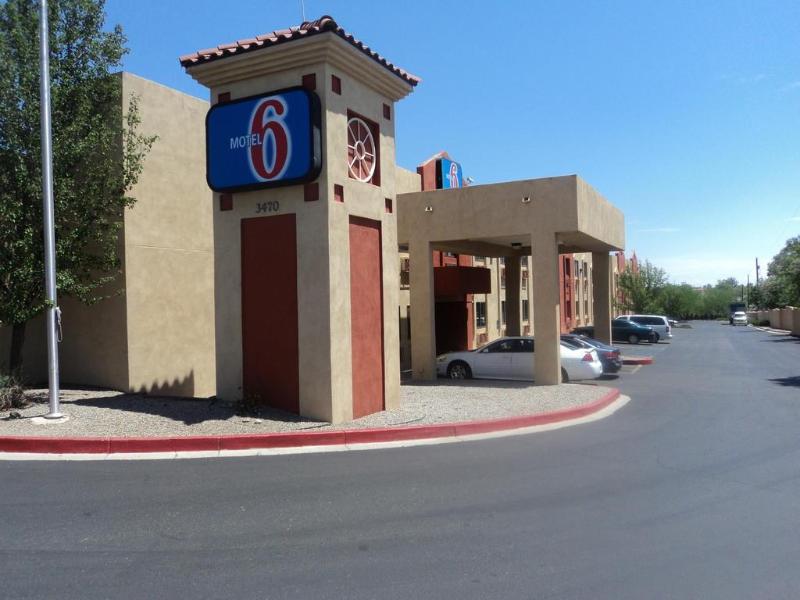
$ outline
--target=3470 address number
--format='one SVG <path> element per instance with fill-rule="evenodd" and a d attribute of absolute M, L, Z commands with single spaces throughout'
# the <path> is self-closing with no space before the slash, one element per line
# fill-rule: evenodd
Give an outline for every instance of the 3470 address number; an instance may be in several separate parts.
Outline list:
<path fill-rule="evenodd" d="M 272 213 L 280 211 L 280 205 L 279 201 L 267 201 L 265 202 L 261 202 L 256 204 L 256 214 L 267 213 Z"/>

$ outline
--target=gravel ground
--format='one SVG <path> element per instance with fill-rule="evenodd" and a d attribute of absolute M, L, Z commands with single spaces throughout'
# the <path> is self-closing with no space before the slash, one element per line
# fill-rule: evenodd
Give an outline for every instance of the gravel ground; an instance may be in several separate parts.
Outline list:
<path fill-rule="evenodd" d="M 151 437 L 185 435 L 241 434 L 430 424 L 496 418 L 553 411 L 590 403 L 606 393 L 608 388 L 590 384 L 564 384 L 557 386 L 535 387 L 527 383 L 500 381 L 451 382 L 447 379 L 434 382 L 416 383 L 408 382 L 401 385 L 401 407 L 335 426 L 270 409 L 263 409 L 253 416 L 239 416 L 235 404 L 214 399 L 178 399 L 93 389 L 62 389 L 62 412 L 70 416 L 65 423 L 37 425 L 31 419 L 47 413 L 47 390 L 29 390 L 28 395 L 35 404 L 17 411 L 21 418 L 9 418 L 10 413 L 0 413 L 0 435 Z"/>

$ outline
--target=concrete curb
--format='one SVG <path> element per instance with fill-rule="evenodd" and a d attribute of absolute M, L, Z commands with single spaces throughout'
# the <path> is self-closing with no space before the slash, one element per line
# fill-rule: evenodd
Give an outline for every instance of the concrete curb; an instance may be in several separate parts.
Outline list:
<path fill-rule="evenodd" d="M 650 365 L 654 363 L 653 357 L 623 357 L 623 365 Z"/>
<path fill-rule="evenodd" d="M 308 447 L 342 446 L 349 447 L 381 443 L 439 439 L 449 441 L 458 438 L 551 424 L 580 419 L 601 411 L 621 397 L 618 389 L 612 388 L 602 398 L 581 406 L 538 414 L 480 421 L 399 427 L 315 432 L 204 436 L 194 436 L 155 438 L 121 438 L 103 437 L 66 438 L 23 436 L 0 436 L 0 454 L 5 453 L 13 459 L 13 454 L 61 455 L 65 454 L 94 455 L 205 452 L 217 453 L 227 451 L 262 449 L 294 449 Z"/>
<path fill-rule="evenodd" d="M 773 335 L 792 335 L 791 330 L 773 329 L 775 328 L 757 326 L 753 325 L 749 325 L 755 329 L 769 333 Z"/>

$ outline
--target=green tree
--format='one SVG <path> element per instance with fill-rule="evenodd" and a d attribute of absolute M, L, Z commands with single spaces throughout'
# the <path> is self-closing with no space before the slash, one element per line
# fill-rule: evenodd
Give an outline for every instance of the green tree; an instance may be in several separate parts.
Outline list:
<path fill-rule="evenodd" d="M 702 314 L 708 318 L 720 318 L 728 316 L 731 303 L 741 300 L 741 288 L 735 278 L 728 278 L 717 282 L 715 286 L 708 285 L 703 288 L 702 299 Z"/>
<path fill-rule="evenodd" d="M 768 267 L 768 277 L 765 283 L 765 294 L 769 307 L 780 307 L 789 305 L 800 306 L 800 236 L 788 240 L 782 250 L 773 258 Z"/>
<path fill-rule="evenodd" d="M 687 319 L 698 315 L 700 312 L 701 303 L 699 294 L 693 287 L 687 284 L 676 285 L 674 284 L 667 284 L 661 289 L 658 299 L 658 304 L 661 309 L 659 313 L 673 317 L 683 319 Z"/>
<path fill-rule="evenodd" d="M 666 284 L 666 274 L 664 270 L 657 267 L 648 261 L 644 261 L 635 271 L 629 264 L 620 276 L 619 281 L 619 286 L 624 295 L 624 300 L 619 307 L 623 310 L 630 311 L 634 313 L 643 313 L 654 312 L 658 310 L 658 296 L 661 290 Z"/>
<path fill-rule="evenodd" d="M 126 41 L 120 26 L 104 32 L 104 0 L 51 0 L 49 10 L 55 213 L 58 292 L 88 302 L 97 301 L 101 286 L 111 282 L 118 270 L 117 243 L 123 209 L 135 201 L 126 194 L 137 181 L 144 157 L 155 139 L 138 133 L 139 118 L 135 99 L 131 99 L 125 111 L 120 78 L 111 74 L 120 68 Z M 0 324 L 13 327 L 9 365 L 13 371 L 19 367 L 26 322 L 46 308 L 44 285 L 39 113 L 38 4 L 37 0 L 8 0 L 0 5 Z"/>

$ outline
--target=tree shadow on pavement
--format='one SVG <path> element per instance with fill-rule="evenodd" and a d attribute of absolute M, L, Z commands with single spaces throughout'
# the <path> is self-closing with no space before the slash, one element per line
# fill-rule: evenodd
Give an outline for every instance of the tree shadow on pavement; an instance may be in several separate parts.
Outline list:
<path fill-rule="evenodd" d="M 781 386 L 794 387 L 800 387 L 800 376 L 792 376 L 794 377 L 777 378 L 768 380 Z"/>
<path fill-rule="evenodd" d="M 224 401 L 215 397 L 207 398 L 187 398 L 152 395 L 141 393 L 123 393 L 86 387 L 63 390 L 61 404 L 68 412 L 69 406 L 98 408 L 106 411 L 145 414 L 160 417 L 185 424 L 190 426 L 208 421 L 225 421 L 235 417 L 250 417 L 265 420 L 293 423 L 316 421 L 312 418 L 303 417 L 267 406 L 242 405 L 236 402 Z M 32 399 L 37 403 L 47 402 L 46 394 L 34 394 Z"/>
<path fill-rule="evenodd" d="M 785 342 L 800 344 L 800 337 L 788 336 L 787 334 L 786 336 L 774 337 L 774 338 L 762 340 L 762 342 L 771 343 L 787 343 Z"/>

